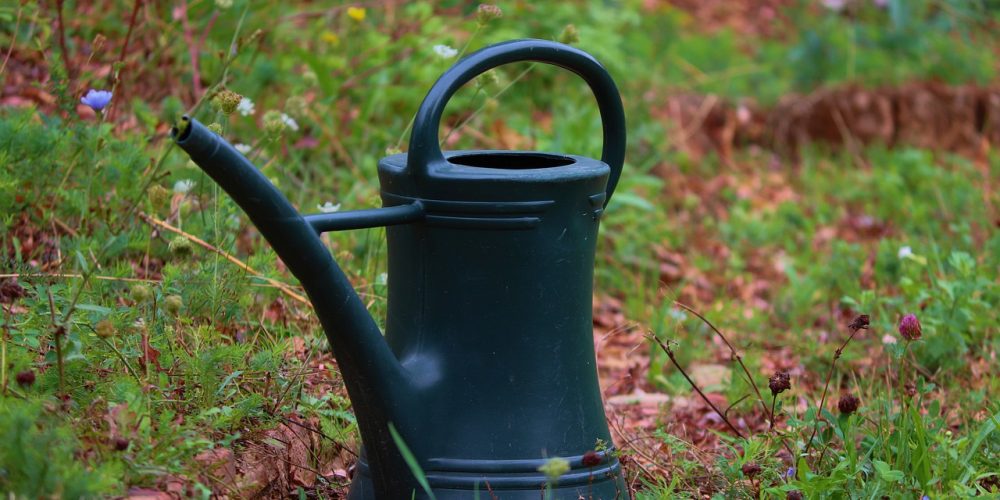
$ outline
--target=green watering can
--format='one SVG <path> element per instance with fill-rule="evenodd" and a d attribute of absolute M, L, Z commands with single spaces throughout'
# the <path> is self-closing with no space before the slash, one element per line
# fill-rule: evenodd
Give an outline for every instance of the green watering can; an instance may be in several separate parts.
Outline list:
<path fill-rule="evenodd" d="M 617 87 L 603 66 L 587 53 L 563 44 L 540 40 L 518 40 L 489 46 L 458 61 L 433 85 L 416 115 L 407 154 L 388 155 L 377 164 L 384 208 L 302 216 L 263 174 L 225 140 L 187 116 L 172 132 L 176 143 L 239 204 L 307 292 L 331 344 L 356 414 L 364 446 L 350 489 L 349 499 L 399 499 L 430 496 L 417 478 L 421 473 L 436 499 L 469 498 L 532 499 L 551 494 L 551 498 L 622 499 L 629 497 L 614 450 L 599 449 L 598 442 L 611 443 L 598 383 L 592 331 L 592 281 L 599 221 L 621 174 L 626 143 L 624 114 Z M 455 91 L 478 75 L 497 66 L 518 61 L 541 61 L 573 71 L 588 83 L 598 103 L 603 124 L 602 160 L 563 154 L 514 151 L 440 151 L 438 132 L 443 109 Z M 386 226 L 388 245 L 388 304 L 384 336 L 320 238 L 322 232 Z M 552 482 L 538 469 L 554 456 L 568 460 L 569 469 Z M 410 450 L 421 472 L 416 474 L 400 451 L 399 440 Z"/>

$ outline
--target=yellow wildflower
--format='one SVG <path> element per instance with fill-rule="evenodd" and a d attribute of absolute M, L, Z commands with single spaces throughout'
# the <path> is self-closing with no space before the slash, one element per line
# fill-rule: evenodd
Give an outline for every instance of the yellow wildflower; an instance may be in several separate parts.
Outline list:
<path fill-rule="evenodd" d="M 347 7 L 347 15 L 356 21 L 364 21 L 366 14 L 366 9 L 358 7 L 352 7 Z"/>
<path fill-rule="evenodd" d="M 335 33 L 331 31 L 324 31 L 321 35 L 321 39 L 325 42 L 329 44 L 334 46 L 338 45 L 340 40 L 339 36 Z"/>

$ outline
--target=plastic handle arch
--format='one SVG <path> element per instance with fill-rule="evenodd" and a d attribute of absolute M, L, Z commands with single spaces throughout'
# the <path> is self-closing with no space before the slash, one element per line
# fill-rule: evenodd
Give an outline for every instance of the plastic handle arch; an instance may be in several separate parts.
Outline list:
<path fill-rule="evenodd" d="M 625 119 L 620 95 L 616 85 L 608 72 L 597 60 L 585 52 L 567 45 L 546 40 L 524 39 L 492 45 L 475 52 L 460 60 L 439 78 L 425 97 L 415 117 L 409 145 L 407 168 L 410 174 L 420 181 L 434 176 L 438 166 L 446 163 L 438 141 L 438 133 L 443 112 L 448 101 L 459 88 L 477 76 L 496 67 L 513 62 L 530 61 L 551 64 L 572 71 L 581 77 L 590 87 L 598 104 L 603 128 L 603 146 L 601 160 L 611 168 L 606 190 L 605 207 L 610 199 L 620 177 L 624 159 L 626 143 Z"/>

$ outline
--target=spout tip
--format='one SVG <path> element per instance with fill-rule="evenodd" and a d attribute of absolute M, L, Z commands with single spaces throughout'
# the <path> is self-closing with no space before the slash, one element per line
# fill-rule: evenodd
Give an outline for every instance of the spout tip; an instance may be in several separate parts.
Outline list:
<path fill-rule="evenodd" d="M 170 134 L 173 140 L 178 143 L 182 143 L 187 139 L 190 134 L 192 121 L 188 115 L 184 115 L 180 119 L 170 130 Z"/>

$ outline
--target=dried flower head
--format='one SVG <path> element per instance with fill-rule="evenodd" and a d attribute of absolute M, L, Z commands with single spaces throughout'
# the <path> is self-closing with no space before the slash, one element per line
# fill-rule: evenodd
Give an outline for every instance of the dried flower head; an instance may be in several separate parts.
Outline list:
<path fill-rule="evenodd" d="M 501 18 L 503 15 L 502 11 L 498 6 L 490 4 L 480 4 L 477 10 L 477 21 L 480 26 L 484 26 L 493 20 Z"/>
<path fill-rule="evenodd" d="M 100 338 L 107 339 L 113 336 L 115 332 L 115 328 L 113 323 L 109 319 L 104 319 L 95 324 L 95 331 Z"/>
<path fill-rule="evenodd" d="M 870 324 L 870 317 L 866 314 L 862 314 L 853 319 L 851 323 L 847 327 L 854 332 L 861 329 L 868 329 Z"/>
<path fill-rule="evenodd" d="M 557 39 L 561 43 L 570 45 L 580 42 L 579 33 L 577 29 L 574 24 L 568 24 L 561 32 Z"/>
<path fill-rule="evenodd" d="M 785 371 L 778 371 L 769 379 L 769 383 L 768 385 L 773 395 L 776 395 L 790 389 L 790 375 Z"/>
<path fill-rule="evenodd" d="M 177 315 L 183 306 L 183 300 L 180 296 L 176 295 L 168 295 L 164 300 L 164 309 L 169 313 L 173 315 Z"/>
<path fill-rule="evenodd" d="M 911 382 L 904 383 L 904 394 L 911 398 L 916 396 L 918 392 L 915 383 Z"/>
<path fill-rule="evenodd" d="M 283 118 L 283 113 L 276 110 L 269 110 L 263 114 L 263 122 L 265 130 L 269 135 L 276 136 L 282 133 L 286 129 L 286 124 Z"/>
<path fill-rule="evenodd" d="M 801 500 L 804 498 L 802 493 L 800 491 L 796 490 L 791 490 L 786 493 L 786 500 Z"/>
<path fill-rule="evenodd" d="M 243 97 L 239 94 L 228 89 L 224 89 L 216 94 L 212 100 L 212 104 L 220 111 L 227 115 L 230 115 L 238 109 Z"/>
<path fill-rule="evenodd" d="M 95 111 L 98 112 L 104 109 L 111 101 L 113 95 L 110 91 L 90 89 L 84 97 L 81 98 L 81 103 L 90 107 Z"/>
<path fill-rule="evenodd" d="M 899 322 L 898 330 L 902 337 L 909 341 L 917 340 L 921 338 L 922 334 L 922 329 L 918 318 L 913 314 L 905 314 Z"/>
<path fill-rule="evenodd" d="M 753 478 L 757 476 L 761 471 L 760 465 L 755 462 L 751 461 L 743 465 L 741 469 L 744 475 L 749 478 Z"/>
<path fill-rule="evenodd" d="M 223 132 L 223 128 L 221 124 L 217 122 L 212 122 L 207 126 L 208 130 L 209 130 L 217 135 L 222 136 Z"/>
<path fill-rule="evenodd" d="M 286 110 L 289 115 L 300 118 L 305 117 L 308 110 L 309 104 L 305 98 L 301 96 L 291 96 L 286 100 L 285 107 Z"/>
<path fill-rule="evenodd" d="M 162 186 L 158 184 L 155 184 L 149 188 L 148 192 L 149 200 L 155 206 L 160 206 L 166 203 L 170 197 L 170 192 Z"/>
<path fill-rule="evenodd" d="M 600 464 L 602 460 L 601 456 L 597 451 L 591 450 L 585 453 L 582 458 L 582 464 L 586 467 L 594 467 Z"/>
<path fill-rule="evenodd" d="M 15 379 L 19 386 L 25 388 L 29 387 L 35 383 L 36 377 L 35 372 L 29 369 L 24 371 L 18 372 L 15 377 Z"/>
<path fill-rule="evenodd" d="M 119 436 L 113 439 L 113 444 L 112 442 L 113 448 L 117 451 L 125 451 L 129 446 L 130 442 L 128 439 Z"/>
<path fill-rule="evenodd" d="M 841 413 L 845 415 L 850 415 L 857 411 L 860 405 L 860 400 L 852 394 L 845 394 L 838 400 L 838 408 Z"/>
<path fill-rule="evenodd" d="M 193 245 L 187 237 L 183 236 L 177 236 L 171 240 L 168 246 L 169 251 L 173 254 L 180 257 L 185 257 L 189 255 L 193 252 Z"/>

